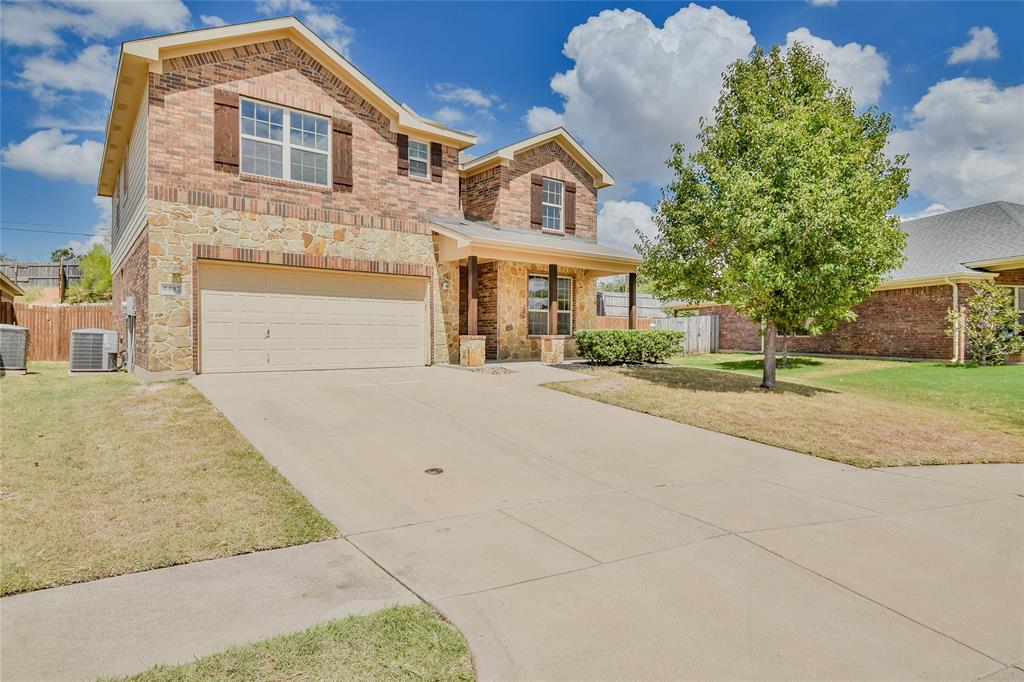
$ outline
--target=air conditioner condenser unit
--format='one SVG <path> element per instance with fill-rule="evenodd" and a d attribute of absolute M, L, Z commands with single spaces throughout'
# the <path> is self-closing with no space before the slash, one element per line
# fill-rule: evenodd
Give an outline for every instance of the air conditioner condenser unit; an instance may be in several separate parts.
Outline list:
<path fill-rule="evenodd" d="M 70 372 L 94 372 L 115 371 L 117 367 L 117 359 L 119 347 L 117 331 L 98 329 L 80 329 L 71 331 L 70 356 Z"/>

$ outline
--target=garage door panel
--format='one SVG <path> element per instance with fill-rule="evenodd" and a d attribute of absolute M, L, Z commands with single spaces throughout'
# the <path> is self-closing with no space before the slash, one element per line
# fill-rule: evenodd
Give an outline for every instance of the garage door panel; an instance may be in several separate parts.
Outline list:
<path fill-rule="evenodd" d="M 426 339 L 425 280 L 417 278 L 294 270 L 264 266 L 203 265 L 199 268 L 202 372 L 249 371 L 278 371 L 290 369 L 329 369 L 355 367 L 411 366 L 424 364 Z"/>

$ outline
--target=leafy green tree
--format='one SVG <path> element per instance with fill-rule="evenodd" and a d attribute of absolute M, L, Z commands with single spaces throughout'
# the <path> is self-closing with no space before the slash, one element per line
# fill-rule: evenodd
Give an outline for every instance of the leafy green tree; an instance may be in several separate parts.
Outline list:
<path fill-rule="evenodd" d="M 658 233 L 653 240 L 641 236 L 642 271 L 654 284 L 654 292 L 662 298 L 724 301 L 763 325 L 764 345 L 763 388 L 774 389 L 777 333 L 801 329 L 817 334 L 855 316 L 851 308 L 871 294 L 884 273 L 900 266 L 905 239 L 896 217 L 887 215 L 908 192 L 906 156 L 888 157 L 884 152 L 892 118 L 871 108 L 859 114 L 848 89 L 837 87 L 828 77 L 825 62 L 799 43 L 784 53 L 777 45 L 767 53 L 758 48 L 748 60 L 737 60 L 725 72 L 723 90 L 711 121 L 701 120 L 700 149 L 687 157 L 681 144 L 675 144 L 668 164 L 676 176 L 665 189 L 656 219 Z"/>
<path fill-rule="evenodd" d="M 966 350 L 973 361 L 981 365 L 998 365 L 1003 363 L 1007 354 L 1024 353 L 1024 326 L 1021 313 L 1016 307 L 1011 289 L 999 286 L 989 280 L 974 286 L 974 294 L 967 299 L 966 311 L 962 313 L 950 308 L 947 315 L 949 326 L 946 333 L 951 336 L 961 334 L 966 344 Z"/>
<path fill-rule="evenodd" d="M 52 251 L 51 256 L 51 261 L 54 262 L 67 261 L 75 258 L 75 254 L 72 248 L 68 247 L 62 247 Z"/>
<path fill-rule="evenodd" d="M 70 303 L 93 302 L 110 299 L 112 291 L 111 257 L 109 252 L 102 244 L 95 244 L 91 250 L 81 259 L 82 278 L 81 282 L 68 288 L 64 300 Z"/>

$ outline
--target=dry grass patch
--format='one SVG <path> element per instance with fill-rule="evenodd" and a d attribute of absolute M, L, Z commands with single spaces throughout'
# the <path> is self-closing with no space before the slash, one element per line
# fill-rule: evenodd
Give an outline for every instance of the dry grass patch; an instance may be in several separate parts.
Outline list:
<path fill-rule="evenodd" d="M 686 367 L 646 366 L 638 367 L 588 367 L 580 370 L 594 379 L 547 384 L 550 388 L 692 425 L 861 467 L 994 462 L 1024 462 L 1024 452 L 1020 446 L 1024 428 L 977 419 L 968 414 L 881 399 L 874 395 L 832 390 L 798 383 L 780 382 L 774 394 L 758 388 L 759 378 L 744 374 Z"/>
<path fill-rule="evenodd" d="M 311 680 L 473 680 L 474 676 L 469 651 L 460 633 L 427 606 L 402 606 L 387 609 L 365 616 L 352 616 L 343 620 L 331 621 L 306 630 L 227 650 L 182 666 L 160 666 L 126 679 L 132 682 L 190 682 L 202 680 L 244 681 Z"/>
<path fill-rule="evenodd" d="M 69 375 L 65 363 L 33 363 L 29 375 L 9 375 L 0 380 L 0 450 L 2 457 L 0 512 L 3 540 L 0 550 L 0 594 L 10 594 L 160 567 L 321 540 L 338 536 L 337 530 L 307 502 L 198 391 L 185 381 L 140 385 L 123 374 Z"/>

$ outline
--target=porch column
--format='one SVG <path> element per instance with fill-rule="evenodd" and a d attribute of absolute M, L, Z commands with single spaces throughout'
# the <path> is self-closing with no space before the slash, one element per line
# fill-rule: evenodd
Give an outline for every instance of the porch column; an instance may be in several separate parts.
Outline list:
<path fill-rule="evenodd" d="M 548 334 L 553 335 L 557 334 L 558 307 L 558 298 L 557 291 L 558 279 L 557 264 L 549 264 L 549 313 Z"/>
<path fill-rule="evenodd" d="M 637 329 L 637 276 L 635 272 L 628 273 L 628 329 Z"/>
<path fill-rule="evenodd" d="M 468 294 L 467 317 L 467 334 L 475 337 L 478 333 L 478 256 L 468 256 Z"/>

